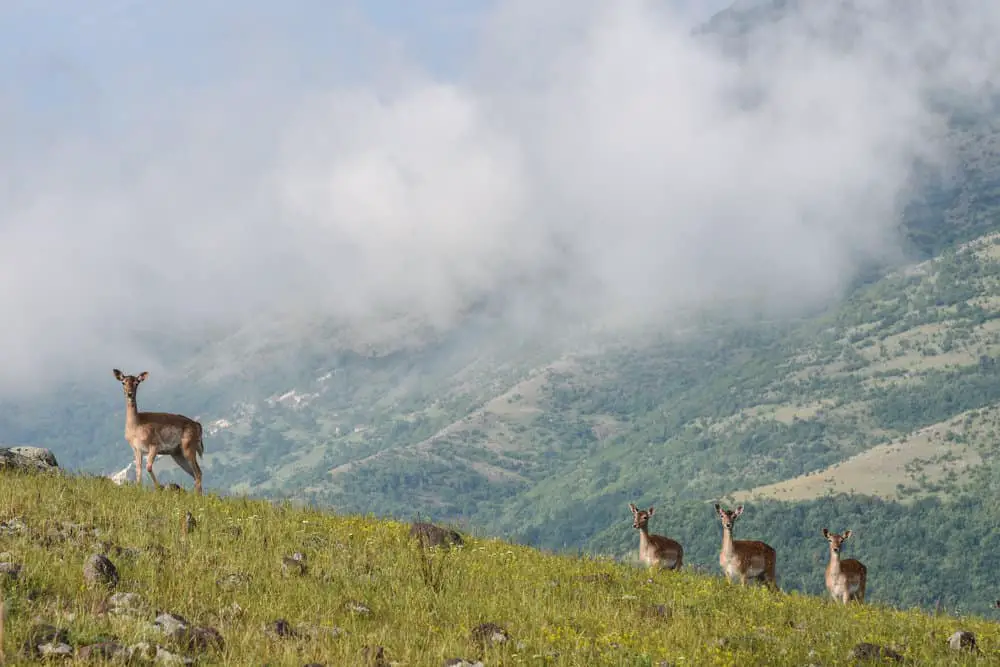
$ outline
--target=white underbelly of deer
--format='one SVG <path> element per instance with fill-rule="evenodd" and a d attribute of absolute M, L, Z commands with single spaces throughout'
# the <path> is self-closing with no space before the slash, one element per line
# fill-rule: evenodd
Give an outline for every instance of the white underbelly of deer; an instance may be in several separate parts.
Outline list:
<path fill-rule="evenodd" d="M 658 557 L 651 549 L 641 556 L 641 560 L 649 566 L 657 565 L 668 568 L 674 568 L 676 564 L 677 560 L 676 554 L 663 555 L 663 556 Z"/>

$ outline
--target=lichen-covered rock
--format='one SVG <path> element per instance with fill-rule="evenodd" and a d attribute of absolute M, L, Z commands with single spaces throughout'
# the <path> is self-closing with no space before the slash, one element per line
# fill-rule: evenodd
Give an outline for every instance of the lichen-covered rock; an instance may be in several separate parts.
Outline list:
<path fill-rule="evenodd" d="M 59 472 L 60 468 L 53 453 L 48 449 L 36 447 L 0 447 L 0 470 L 11 470 L 25 472 Z"/>
<path fill-rule="evenodd" d="M 460 534 L 456 531 L 425 522 L 412 523 L 409 533 L 410 537 L 419 540 L 426 546 L 442 546 L 447 547 L 452 545 L 461 546 L 464 542 Z"/>
<path fill-rule="evenodd" d="M 82 646 L 77 651 L 77 657 L 81 660 L 107 660 L 124 657 L 128 657 L 128 649 L 122 645 L 115 642 L 108 641 Z"/>
<path fill-rule="evenodd" d="M 101 554 L 92 554 L 85 563 L 83 571 L 84 580 L 91 584 L 107 586 L 112 588 L 118 585 L 119 575 L 116 567 L 107 557 Z"/>
<path fill-rule="evenodd" d="M 964 650 L 974 651 L 978 648 L 975 634 L 968 631 L 959 630 L 950 635 L 948 642 L 950 648 L 957 651 Z"/>
<path fill-rule="evenodd" d="M 510 640 L 510 635 L 504 628 L 495 623 L 489 622 L 478 625 L 471 632 L 471 637 L 472 641 L 482 645 L 487 646 L 504 643 Z"/>

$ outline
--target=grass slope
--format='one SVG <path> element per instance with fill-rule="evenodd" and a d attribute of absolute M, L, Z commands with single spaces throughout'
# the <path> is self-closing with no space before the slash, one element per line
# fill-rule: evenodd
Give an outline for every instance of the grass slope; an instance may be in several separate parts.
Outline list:
<path fill-rule="evenodd" d="M 720 578 L 686 572 L 655 574 L 623 564 L 548 554 L 493 539 L 469 539 L 460 550 L 421 552 L 408 538 L 405 524 L 359 516 L 338 516 L 272 503 L 116 487 L 105 480 L 67 476 L 37 477 L 5 474 L 0 478 L 1 546 L 23 569 L 17 581 L 3 579 L 7 616 L 4 652 L 13 659 L 34 623 L 45 622 L 66 629 L 75 647 L 113 638 L 125 644 L 146 641 L 183 653 L 151 625 L 156 609 L 181 614 L 193 624 L 213 627 L 223 635 L 225 648 L 198 656 L 205 664 L 357 664 L 365 646 L 383 645 L 387 659 L 398 665 L 435 665 L 454 657 L 480 657 L 488 664 L 613 665 L 693 664 L 704 665 L 764 665 L 841 664 L 857 641 L 893 645 L 917 664 L 981 664 L 1000 659 L 1000 624 L 979 617 L 955 618 L 873 606 L 842 608 L 823 598 L 732 587 Z M 108 552 L 121 573 L 117 590 L 138 593 L 150 607 L 136 616 L 102 613 L 109 592 L 83 584 L 82 563 L 102 542 L 136 550 L 130 557 Z M 481 650 L 470 638 L 472 628 L 491 621 L 508 630 L 512 641 Z M 952 653 L 944 640 L 958 628 L 977 633 L 982 655 Z M 303 576 L 282 575 L 280 558 L 295 551 L 305 552 L 310 567 Z M 279 617 L 310 637 L 276 639 L 264 630 Z M 250 574 L 249 583 L 234 589 L 220 588 L 217 581 L 235 573 Z M 188 511 L 199 523 L 185 535 L 178 527 Z M 359 614 L 358 602 L 370 611 Z"/>

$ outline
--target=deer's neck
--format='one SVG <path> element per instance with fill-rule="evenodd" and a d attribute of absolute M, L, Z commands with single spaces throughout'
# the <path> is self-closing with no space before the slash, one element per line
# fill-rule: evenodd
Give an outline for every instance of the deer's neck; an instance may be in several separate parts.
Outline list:
<path fill-rule="evenodd" d="M 126 425 L 125 423 L 126 434 L 131 433 L 138 424 L 138 413 L 136 401 L 126 399 Z"/>
<path fill-rule="evenodd" d="M 648 527 L 639 527 L 640 541 L 640 550 L 645 550 L 649 546 L 650 542 Z"/>
<path fill-rule="evenodd" d="M 722 553 L 729 555 L 733 554 L 735 550 L 733 537 L 731 528 L 724 526 L 723 528 Z"/>
<path fill-rule="evenodd" d="M 830 574 L 835 576 L 840 574 L 841 570 L 841 561 L 839 553 L 836 552 L 831 549 L 830 552 L 830 561 L 828 565 L 828 571 Z"/>

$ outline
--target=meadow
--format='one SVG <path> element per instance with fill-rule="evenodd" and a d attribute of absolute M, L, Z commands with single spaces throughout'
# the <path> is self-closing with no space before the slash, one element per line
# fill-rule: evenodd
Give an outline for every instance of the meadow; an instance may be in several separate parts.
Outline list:
<path fill-rule="evenodd" d="M 0 472 L 0 557 L 6 610 L 3 645 L 7 665 L 39 660 L 38 650 L 71 652 L 78 660 L 89 651 L 152 656 L 167 664 L 260 665 L 354 664 L 443 665 L 456 658 L 488 665 L 853 665 L 849 656 L 857 643 L 868 642 L 896 650 L 912 665 L 995 664 L 1000 661 L 1000 624 L 988 618 L 935 615 L 874 605 L 842 607 L 823 597 L 731 585 L 716 572 L 652 572 L 635 563 L 553 554 L 484 537 L 466 535 L 462 546 L 429 547 L 409 536 L 409 524 L 366 516 L 336 514 L 289 504 L 172 490 L 118 486 L 100 477 Z M 83 566 L 95 553 L 105 555 L 117 569 L 111 583 L 86 581 Z M 952 650 L 947 640 L 957 629 L 974 632 L 979 651 Z M 782 552 L 778 552 L 778 580 L 780 585 Z"/>

